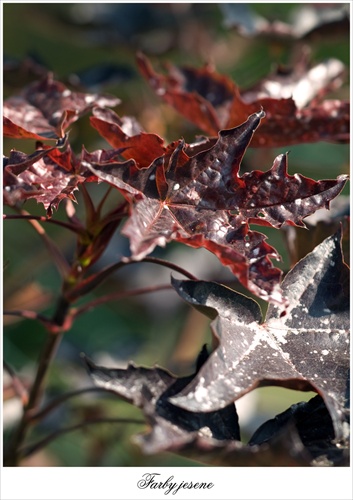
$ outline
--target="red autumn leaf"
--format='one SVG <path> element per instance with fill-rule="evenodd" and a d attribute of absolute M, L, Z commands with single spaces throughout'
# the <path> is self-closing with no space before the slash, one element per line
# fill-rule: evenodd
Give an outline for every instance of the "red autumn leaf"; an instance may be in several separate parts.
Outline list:
<path fill-rule="evenodd" d="M 79 183 L 84 181 L 85 178 L 73 172 L 70 173 L 49 158 L 47 150 L 40 150 L 37 155 L 39 158 L 34 155 L 30 155 L 33 160 L 29 166 L 29 160 L 24 160 L 27 164 L 25 169 L 16 176 L 10 171 L 14 169 L 13 161 L 17 159 L 18 152 L 13 153 L 8 160 L 6 182 L 4 186 L 4 193 L 5 203 L 9 205 L 13 205 L 31 198 L 35 198 L 38 203 L 42 203 L 50 217 L 54 208 L 56 210 L 61 200 L 65 198 L 69 198 L 75 202 L 74 192 Z M 22 153 L 19 154 L 26 156 Z"/>
<path fill-rule="evenodd" d="M 252 142 L 252 147 L 275 147 L 306 142 L 315 142 L 323 140 L 345 142 L 349 141 L 349 101 L 329 100 L 319 103 L 317 97 L 342 84 L 343 63 L 333 59 L 309 69 L 302 61 L 285 76 L 281 75 L 281 70 L 270 76 L 253 89 L 241 92 L 237 86 L 229 77 L 218 74 L 210 64 L 198 69 L 168 65 L 168 75 L 162 75 L 155 72 L 147 58 L 139 53 L 138 58 L 139 69 L 156 93 L 160 97 L 197 126 L 208 134 L 215 135 L 222 129 L 234 127 L 242 123 L 252 114 L 262 107 L 266 113 L 266 117 Z"/>
<path fill-rule="evenodd" d="M 5 116 L 3 118 L 3 124 L 4 136 L 12 138 L 21 139 L 28 139 L 43 140 L 44 138 L 57 139 L 57 135 L 52 131 L 47 129 L 42 125 L 40 126 L 36 125 L 38 133 L 32 132 L 26 129 L 15 123 Z M 12 115 L 14 120 L 16 119 L 13 112 L 6 111 L 10 115 Z M 43 131 L 41 134 L 41 129 Z"/>
<path fill-rule="evenodd" d="M 55 139 L 62 138 L 66 129 L 82 115 L 95 106 L 116 106 L 120 101 L 117 97 L 94 94 L 88 94 L 72 91 L 60 82 L 53 80 L 52 74 L 48 74 L 45 78 L 26 87 L 20 95 L 11 97 L 4 102 L 3 110 L 4 118 L 4 135 L 8 137 L 17 138 L 48 139 Z"/>
<path fill-rule="evenodd" d="M 93 115 L 90 119 L 92 126 L 98 130 L 100 134 L 106 139 L 109 144 L 115 148 L 123 148 L 121 155 L 126 159 L 134 159 L 139 168 L 148 168 L 154 159 L 165 154 L 166 152 L 174 149 L 175 145 L 165 146 L 164 141 L 160 136 L 144 132 L 136 120 L 130 117 L 125 117 L 121 118 L 113 111 L 109 109 L 99 108 L 93 108 Z"/>
<path fill-rule="evenodd" d="M 9 158 L 5 158 L 4 179 L 4 203 L 11 206 L 34 197 L 38 203 L 42 203 L 47 211 L 47 215 L 51 216 L 54 209 L 56 210 L 61 200 L 67 198 L 75 201 L 74 191 L 78 190 L 78 185 L 93 177 L 90 171 L 83 166 L 83 162 L 100 162 L 100 164 L 111 161 L 119 155 L 120 150 L 98 150 L 90 154 L 83 148 L 80 156 L 76 156 L 68 145 L 65 151 L 61 152 L 58 148 L 53 148 L 39 144 L 40 149 L 29 155 L 15 150 L 11 151 Z"/>
<path fill-rule="evenodd" d="M 300 175 L 289 176 L 287 172 L 287 155 L 281 155 L 276 158 L 271 169 L 266 172 L 255 171 L 239 176 L 240 161 L 265 113 L 252 114 L 244 124 L 233 129 L 220 131 L 218 140 L 210 149 L 202 151 L 189 158 L 185 152 L 184 144 L 181 140 L 172 154 L 159 157 L 146 169 L 139 169 L 133 159 L 123 163 L 101 165 L 93 163 L 86 165 L 99 179 L 106 181 L 118 188 L 131 204 L 131 214 L 121 233 L 129 237 L 132 256 L 139 260 L 152 252 L 156 245 L 164 246 L 168 242 L 175 240 L 196 248 L 204 247 L 218 256 L 223 265 L 228 266 L 243 285 L 257 295 L 275 302 L 282 302 L 279 287 L 281 272 L 272 265 L 271 258 L 278 258 L 276 251 L 265 242 L 266 237 L 262 234 L 251 230 L 249 224 L 271 225 L 278 228 L 285 224 L 304 226 L 302 219 L 322 207 L 328 208 L 330 200 L 339 194 L 346 181 L 346 176 L 341 176 L 336 180 L 313 181 Z"/>

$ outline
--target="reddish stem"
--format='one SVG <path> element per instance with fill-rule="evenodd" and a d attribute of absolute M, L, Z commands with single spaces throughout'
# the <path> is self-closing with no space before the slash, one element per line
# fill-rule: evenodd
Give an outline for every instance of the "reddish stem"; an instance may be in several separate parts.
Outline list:
<path fill-rule="evenodd" d="M 27 215 L 15 214 L 4 214 L 3 217 L 4 220 L 13 220 L 17 219 L 24 220 L 36 220 L 41 222 L 45 222 L 61 226 L 72 231 L 77 234 L 81 234 L 84 232 L 81 227 L 70 223 L 58 220 L 48 218 L 44 216 Z"/>
<path fill-rule="evenodd" d="M 145 425 L 145 421 L 139 419 L 125 418 L 110 418 L 99 418 L 90 420 L 86 420 L 77 424 L 64 428 L 58 430 L 49 435 L 43 439 L 35 443 L 20 449 L 20 454 L 22 458 L 27 457 L 36 452 L 50 443 L 50 442 L 64 434 L 78 430 L 83 428 L 89 425 L 95 424 L 106 423 L 111 423 L 115 424 L 117 423 Z"/>
<path fill-rule="evenodd" d="M 68 400 L 76 396 L 90 392 L 100 392 L 111 393 L 106 389 L 101 387 L 97 387 L 93 386 L 95 387 L 90 387 L 66 393 L 57 398 L 47 405 L 46 407 L 39 411 L 28 412 L 28 417 L 33 424 L 36 420 L 37 421 L 42 419 L 59 406 Z"/>
<path fill-rule="evenodd" d="M 88 311 L 91 309 L 107 302 L 121 300 L 125 298 L 143 294 L 155 292 L 163 290 L 173 290 L 172 286 L 167 284 L 163 284 L 128 291 L 120 292 L 113 293 L 93 300 L 81 306 L 71 310 L 72 320 L 76 318 L 83 313 Z"/>
<path fill-rule="evenodd" d="M 157 264 L 171 269 L 183 275 L 191 280 L 198 280 L 198 278 L 193 275 L 179 266 L 170 262 L 166 261 L 162 259 L 151 257 L 146 257 L 139 262 L 147 262 Z M 129 261 L 126 263 L 135 263 L 139 261 L 137 261 Z"/>
<path fill-rule="evenodd" d="M 50 319 L 41 314 L 34 311 L 26 310 L 11 310 L 13 311 L 4 310 L 3 313 L 4 315 L 21 317 L 25 319 L 37 320 L 41 322 L 46 328 L 50 329 L 52 325 L 52 323 Z"/>

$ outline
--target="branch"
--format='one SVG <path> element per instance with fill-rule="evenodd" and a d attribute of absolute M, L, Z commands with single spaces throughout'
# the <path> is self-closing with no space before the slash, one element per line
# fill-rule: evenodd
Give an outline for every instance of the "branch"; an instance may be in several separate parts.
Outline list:
<path fill-rule="evenodd" d="M 191 280 L 196 280 L 197 282 L 197 278 L 193 275 L 187 271 L 177 265 L 165 260 L 157 258 L 151 257 L 146 257 L 140 261 L 135 261 L 133 260 L 125 262 L 128 264 L 130 263 L 147 262 L 152 263 L 166 267 L 176 271 L 177 272 L 183 275 Z"/>
<path fill-rule="evenodd" d="M 78 424 L 66 427 L 58 430 L 49 435 L 45 438 L 35 443 L 20 449 L 19 452 L 22 458 L 25 458 L 36 452 L 47 445 L 52 441 L 64 434 L 80 429 L 92 424 L 109 423 L 133 424 L 144 425 L 145 421 L 144 420 L 128 418 L 97 418 L 99 419 L 86 420 Z"/>
<path fill-rule="evenodd" d="M 41 314 L 34 311 L 26 310 L 14 310 L 10 311 L 8 310 L 4 310 L 3 313 L 5 315 L 21 317 L 26 319 L 37 320 L 41 322 L 46 328 L 51 329 L 52 327 L 52 323 L 50 319 Z"/>
<path fill-rule="evenodd" d="M 163 284 L 128 291 L 120 292 L 113 293 L 93 300 L 79 307 L 71 309 L 71 314 L 72 320 L 91 309 L 107 302 L 121 300 L 128 297 L 139 295 L 147 293 L 151 293 L 156 292 L 162 290 L 173 290 L 172 286 L 168 284 Z"/>
<path fill-rule="evenodd" d="M 83 229 L 77 226 L 78 225 L 68 223 L 63 221 L 53 219 L 42 216 L 37 216 L 29 214 L 4 214 L 3 217 L 4 220 L 16 220 L 14 219 L 38 221 L 49 223 L 63 227 L 72 231 L 76 234 L 80 234 L 83 233 Z"/>
<path fill-rule="evenodd" d="M 159 258 L 147 257 L 141 260 L 135 260 L 131 258 L 124 258 L 120 261 L 105 268 L 82 281 L 72 290 L 66 294 L 66 298 L 71 302 L 84 295 L 90 292 L 101 284 L 109 275 L 123 267 L 133 264 L 137 264 L 145 262 L 160 265 L 171 269 L 179 273 L 192 280 L 197 280 L 197 278 L 187 271 L 177 265 Z"/>
<path fill-rule="evenodd" d="M 88 192 L 86 187 L 85 184 L 81 184 L 81 191 L 85 208 L 86 216 L 86 227 L 89 227 L 94 221 L 96 217 L 96 211 L 91 197 Z"/>
<path fill-rule="evenodd" d="M 44 388 L 44 382 L 51 362 L 61 341 L 63 334 L 63 329 L 61 327 L 64 323 L 69 310 L 69 305 L 62 297 L 58 302 L 57 307 L 52 319 L 48 321 L 50 325 L 47 325 L 48 336 L 42 352 L 40 356 L 35 378 L 29 394 L 28 402 L 25 408 L 20 422 L 8 445 L 4 458 L 4 465 L 9 466 L 14 466 L 18 465 L 19 453 L 19 448 L 25 437 L 30 422 L 28 416 L 39 404 Z"/>
<path fill-rule="evenodd" d="M 44 380 L 51 362 L 61 341 L 63 333 L 59 333 L 57 334 L 50 334 L 47 340 L 47 342 L 41 355 L 38 368 L 34 382 L 31 391 L 29 401 L 27 406 L 26 411 L 28 411 L 36 407 L 38 404 L 42 394 Z"/>
<path fill-rule="evenodd" d="M 111 185 L 109 185 L 107 190 L 99 203 L 96 209 L 97 214 L 99 214 L 100 216 L 104 204 L 112 191 L 113 191 L 113 186 Z M 125 205 L 125 202 L 124 203 Z"/>
<path fill-rule="evenodd" d="M 3 364 L 4 368 L 8 373 L 12 379 L 12 383 L 14 390 L 17 395 L 21 400 L 23 406 L 26 406 L 28 402 L 29 397 L 28 392 L 25 386 L 12 367 L 4 360 L 3 359 Z"/>
<path fill-rule="evenodd" d="M 59 221 L 55 221 L 51 219 L 47 219 L 44 217 L 39 217 L 33 216 L 27 212 L 21 209 L 21 214 L 17 215 L 4 215 L 4 219 L 21 219 L 28 220 L 29 222 L 43 240 L 46 247 L 52 257 L 54 262 L 62 277 L 67 276 L 70 271 L 70 267 L 69 264 L 59 248 L 48 236 L 45 231 L 43 227 L 39 224 L 38 220 L 55 223 L 61 223 L 58 225 L 64 225 L 64 227 L 68 228 L 68 225 L 66 223 Z"/>
<path fill-rule="evenodd" d="M 89 387 L 87 388 L 81 389 L 74 391 L 68 392 L 57 398 L 47 405 L 46 407 L 39 411 L 31 413 L 29 410 L 28 415 L 28 419 L 33 423 L 36 421 L 40 420 L 46 416 L 52 411 L 69 399 L 70 399 L 76 396 L 90 392 L 100 392 L 109 393 L 112 391 L 108 391 L 104 388 L 100 387 Z"/>

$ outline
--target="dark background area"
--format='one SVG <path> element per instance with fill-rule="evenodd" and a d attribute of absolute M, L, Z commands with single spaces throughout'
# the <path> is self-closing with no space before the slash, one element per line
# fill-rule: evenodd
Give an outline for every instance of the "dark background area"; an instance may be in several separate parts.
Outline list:
<path fill-rule="evenodd" d="M 182 137 L 191 142 L 200 131 L 157 98 L 138 72 L 135 62 L 136 51 L 142 50 L 157 65 L 166 61 L 199 67 L 206 62 L 213 62 L 218 72 L 230 75 L 241 88 L 250 87 L 272 71 L 276 64 L 290 65 L 302 44 L 308 44 L 314 64 L 332 56 L 349 66 L 349 33 L 343 31 L 327 36 L 324 31 L 304 41 L 242 36 L 235 28 L 228 27 L 230 15 L 220 4 L 167 3 L 163 4 L 87 4 L 8 4 L 3 5 L 4 98 L 14 95 L 30 82 L 36 80 L 45 67 L 69 87 L 116 95 L 122 102 L 116 110 L 120 116 L 127 115 L 136 117 L 147 132 L 157 133 L 169 141 Z M 67 391 L 92 385 L 78 356 L 84 352 L 99 364 L 110 366 L 124 366 L 130 360 L 148 367 L 156 363 L 179 375 L 192 373 L 195 359 L 203 343 L 210 342 L 211 336 L 207 319 L 185 305 L 172 290 L 106 304 L 79 318 L 64 338 L 49 374 L 46 402 Z M 145 429 L 145 425 L 127 424 L 122 425 L 104 424 L 89 427 L 60 437 L 22 465 L 67 466 L 179 466 L 201 465 L 173 454 L 145 457 L 131 441 L 131 436 Z M 4 224 L 4 309 L 36 309 L 48 314 L 60 290 L 60 278 L 37 234 L 25 221 L 9 221 Z M 29 438 L 34 441 L 59 427 L 102 415 L 142 419 L 139 410 L 115 398 L 93 394 L 79 397 L 62 406 L 42 423 Z M 27 382 L 32 379 L 45 336 L 44 328 L 36 322 L 4 317 L 4 357 Z M 297 172 L 315 179 L 332 178 L 349 171 L 349 145 L 322 143 L 290 146 L 289 173 Z M 262 388 L 243 398 L 240 420 L 245 441 L 261 422 L 286 409 L 292 403 L 308 399 L 313 395 L 275 388 Z M 236 286 L 232 276 L 225 270 L 214 256 L 202 250 L 193 250 L 175 243 L 153 252 L 180 265 L 201 279 L 218 279 Z M 160 283 L 169 283 L 171 271 L 147 264 L 139 264 L 117 273 L 96 290 L 93 296 Z M 84 144 L 88 151 L 109 147 L 84 116 L 70 128 L 70 143 L 77 153 Z M 301 4 L 249 4 L 251 11 L 271 21 L 291 22 Z M 250 149 L 245 154 L 244 167 L 267 170 L 278 153 L 285 153 L 285 149 Z M 117 234 L 96 266 L 96 270 L 129 253 L 128 240 Z M 74 238 L 63 229 L 47 225 L 45 229 L 69 258 L 74 252 Z M 287 271 L 289 262 L 282 232 L 269 228 L 261 228 L 284 259 L 278 266 Z M 4 422 L 6 433 L 20 415 L 18 403 L 10 394 L 5 397 Z M 16 141 L 5 139 L 3 146 L 5 156 L 13 148 L 29 153 L 34 150 L 33 140 Z M 24 207 L 31 213 L 44 214 L 44 210 L 32 200 Z M 90 185 L 90 193 L 96 201 L 103 195 L 104 187 Z M 349 98 L 348 72 L 347 83 L 333 96 L 342 99 Z M 112 193 L 109 199 L 110 208 L 117 203 L 118 193 Z M 65 218 L 60 206 L 55 217 Z M 77 214 L 82 216 L 79 192 Z"/>

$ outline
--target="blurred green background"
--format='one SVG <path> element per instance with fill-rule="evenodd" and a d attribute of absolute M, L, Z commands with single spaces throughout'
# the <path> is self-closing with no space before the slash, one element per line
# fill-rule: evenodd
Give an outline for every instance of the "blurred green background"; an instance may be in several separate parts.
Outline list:
<path fill-rule="evenodd" d="M 153 63 L 165 61 L 200 66 L 207 61 L 213 62 L 219 72 L 230 75 L 241 88 L 249 87 L 271 72 L 276 64 L 290 65 L 301 44 L 308 44 L 314 64 L 332 56 L 349 66 L 349 33 L 344 31 L 327 36 L 320 33 L 304 42 L 241 36 L 236 29 L 227 26 L 227 16 L 219 4 L 168 3 L 164 4 L 84 4 L 3 4 L 4 98 L 15 95 L 28 83 L 38 78 L 36 68 L 46 67 L 59 80 L 70 86 L 82 85 L 88 92 L 103 92 L 118 96 L 122 102 L 116 110 L 120 116 L 127 115 L 136 117 L 147 131 L 159 134 L 169 142 L 182 137 L 191 142 L 200 131 L 159 100 L 138 73 L 135 63 L 136 51 L 141 50 L 149 56 Z M 123 366 L 130 360 L 146 366 L 161 365 L 181 376 L 191 373 L 199 350 L 211 337 L 207 319 L 185 305 L 172 290 L 103 305 L 79 318 L 65 336 L 49 374 L 45 402 L 67 391 L 92 385 L 78 356 L 83 351 L 100 365 Z M 131 440 L 131 436 L 146 429 L 145 425 L 127 424 L 99 424 L 61 436 L 22 464 L 37 466 L 193 466 L 199 463 L 171 454 L 144 456 Z M 60 278 L 40 238 L 25 221 L 6 221 L 4 225 L 4 309 L 35 309 L 49 315 L 61 286 Z M 143 419 L 140 411 L 115 398 L 92 393 L 72 399 L 50 415 L 28 437 L 33 442 L 65 425 L 71 425 L 88 418 L 105 416 Z M 43 327 L 35 322 L 4 317 L 4 359 L 29 383 L 34 375 L 36 363 L 46 335 Z M 349 146 L 325 143 L 290 146 L 289 173 L 297 172 L 313 178 L 332 178 L 349 171 Z M 309 399 L 312 395 L 276 388 L 263 388 L 246 395 L 238 405 L 244 442 L 262 422 L 287 408 L 292 403 Z M 222 280 L 244 292 L 214 256 L 200 250 L 196 251 L 171 243 L 165 250 L 159 249 L 152 254 L 175 262 L 200 278 Z M 148 264 L 140 264 L 118 272 L 97 289 L 91 298 L 116 291 L 169 282 L 170 271 Z M 70 143 L 78 154 L 83 143 L 89 152 L 108 146 L 84 116 L 71 127 Z M 249 4 L 252 11 L 270 20 L 290 21 L 300 4 Z M 247 168 L 269 169 L 276 155 L 286 149 L 249 150 L 244 158 Z M 127 239 L 117 234 L 96 266 L 95 271 L 129 253 Z M 68 258 L 73 255 L 75 244 L 74 237 L 62 228 L 46 225 L 45 230 L 58 244 Z M 6 437 L 19 416 L 20 405 L 9 389 L 5 394 L 4 419 Z M 289 260 L 281 231 L 261 227 L 284 260 L 277 265 L 288 271 Z M 5 139 L 3 146 L 5 156 L 13 148 L 29 153 L 34 151 L 34 141 L 17 141 Z M 32 200 L 24 206 L 29 213 L 44 214 L 44 210 Z M 89 185 L 90 193 L 97 202 L 104 193 L 104 187 Z M 343 99 L 349 98 L 349 81 L 333 96 Z M 111 208 L 117 203 L 119 193 L 112 193 L 108 201 Z M 78 192 L 77 214 L 83 217 L 81 197 Z M 61 206 L 55 217 L 65 219 Z"/>

